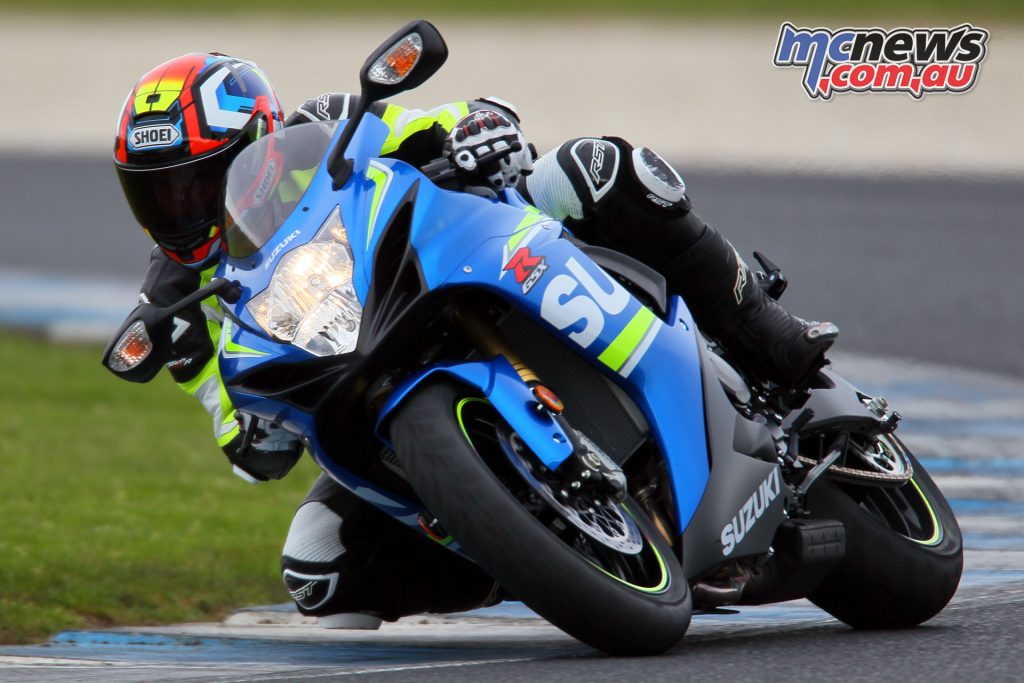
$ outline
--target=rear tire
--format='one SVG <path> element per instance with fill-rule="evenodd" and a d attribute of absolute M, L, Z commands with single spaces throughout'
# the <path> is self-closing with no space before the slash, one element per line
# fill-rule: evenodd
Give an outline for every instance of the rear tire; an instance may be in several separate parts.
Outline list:
<path fill-rule="evenodd" d="M 662 653 L 680 641 L 689 624 L 692 609 L 689 587 L 672 550 L 634 500 L 630 499 L 623 505 L 640 529 L 644 546 L 638 555 L 657 568 L 634 584 L 612 575 L 614 560 L 604 570 L 568 544 L 525 507 L 491 468 L 473 443 L 472 431 L 463 425 L 461 407 L 472 391 L 447 379 L 432 382 L 416 390 L 392 421 L 391 437 L 407 477 L 423 501 L 463 550 L 510 592 L 556 626 L 593 647 L 613 655 L 645 655 Z"/>
<path fill-rule="evenodd" d="M 858 629 L 898 628 L 915 626 L 933 617 L 945 607 L 957 589 L 963 566 L 962 536 L 954 515 L 946 499 L 921 465 L 898 439 L 891 437 L 892 444 L 900 448 L 914 466 L 914 476 L 909 482 L 896 489 L 839 483 L 823 478 L 809 492 L 807 505 L 813 516 L 842 520 L 846 529 L 846 555 L 840 566 L 808 596 L 812 602 L 847 624 Z"/>

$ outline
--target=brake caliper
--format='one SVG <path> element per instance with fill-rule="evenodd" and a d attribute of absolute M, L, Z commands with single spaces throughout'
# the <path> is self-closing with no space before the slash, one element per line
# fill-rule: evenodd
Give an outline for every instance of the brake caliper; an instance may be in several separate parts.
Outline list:
<path fill-rule="evenodd" d="M 623 471 L 598 445 L 579 431 L 567 429 L 567 433 L 574 434 L 574 454 L 560 466 L 556 472 L 567 488 L 574 491 L 587 488 L 609 495 L 617 502 L 623 502 L 627 494 L 627 480 Z"/>

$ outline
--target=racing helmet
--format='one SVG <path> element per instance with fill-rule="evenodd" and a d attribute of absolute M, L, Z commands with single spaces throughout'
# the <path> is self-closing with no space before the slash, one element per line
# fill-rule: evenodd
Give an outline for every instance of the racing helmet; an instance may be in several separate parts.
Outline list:
<path fill-rule="evenodd" d="M 129 94 L 120 113 L 114 149 L 114 163 L 124 194 L 137 221 L 169 258 L 189 268 L 204 268 L 219 256 L 222 227 L 221 195 L 228 166 L 248 144 L 283 125 L 283 116 L 276 93 L 261 69 L 251 62 L 216 53 L 190 53 L 171 60 L 144 74 Z"/>

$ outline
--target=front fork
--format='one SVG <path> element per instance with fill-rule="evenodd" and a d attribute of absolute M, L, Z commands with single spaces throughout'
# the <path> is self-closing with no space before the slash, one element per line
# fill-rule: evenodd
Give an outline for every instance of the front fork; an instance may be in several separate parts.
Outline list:
<path fill-rule="evenodd" d="M 534 409 L 546 411 L 560 425 L 572 444 L 573 455 L 562 463 L 554 473 L 566 489 L 576 491 L 587 488 L 612 496 L 618 502 L 624 501 L 627 493 L 627 481 L 624 473 L 618 465 L 591 441 L 572 428 L 563 414 L 564 406 L 554 393 L 544 385 L 536 374 L 509 345 L 500 332 L 485 313 L 474 307 L 461 307 L 454 312 L 453 317 L 458 326 L 482 354 L 489 358 L 503 356 L 512 366 L 537 400 Z"/>
<path fill-rule="evenodd" d="M 453 314 L 454 322 L 485 357 L 490 359 L 500 355 L 506 358 L 525 383 L 533 389 L 541 384 L 539 378 L 511 348 L 507 342 L 485 313 L 474 307 L 464 306 L 455 310 Z M 561 409 L 553 412 L 560 413 Z"/>

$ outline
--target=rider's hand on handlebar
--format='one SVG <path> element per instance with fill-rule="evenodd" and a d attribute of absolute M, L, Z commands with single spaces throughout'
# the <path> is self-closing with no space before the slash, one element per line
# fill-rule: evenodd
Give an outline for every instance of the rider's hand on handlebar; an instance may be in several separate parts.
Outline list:
<path fill-rule="evenodd" d="M 496 191 L 515 186 L 521 177 L 529 174 L 533 170 L 531 150 L 521 132 L 507 117 L 493 110 L 483 110 L 472 113 L 460 120 L 451 131 L 445 143 L 444 152 L 455 168 L 458 178 L 463 185 L 484 185 Z"/>
<path fill-rule="evenodd" d="M 246 413 L 236 412 L 235 416 L 239 423 L 239 434 L 222 448 L 234 467 L 235 473 L 242 478 L 253 483 L 284 477 L 292 468 L 300 457 L 303 450 L 302 442 L 298 438 L 275 423 Z"/>

